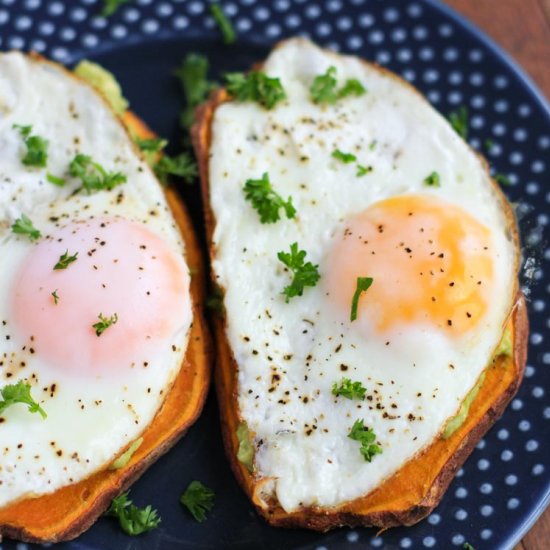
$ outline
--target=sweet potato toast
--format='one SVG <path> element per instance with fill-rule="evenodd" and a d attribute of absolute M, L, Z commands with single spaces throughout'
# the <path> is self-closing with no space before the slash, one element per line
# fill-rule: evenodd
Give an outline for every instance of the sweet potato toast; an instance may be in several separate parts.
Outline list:
<path fill-rule="evenodd" d="M 0 509 L 0 540 L 2 536 L 28 542 L 57 542 L 72 539 L 90 527 L 108 507 L 112 499 L 128 488 L 150 465 L 174 445 L 199 416 L 206 398 L 210 382 L 212 353 L 211 340 L 203 313 L 205 293 L 205 275 L 202 254 L 187 211 L 178 194 L 173 188 L 167 187 L 165 191 L 169 206 L 182 234 L 186 248 L 186 261 L 192 273 L 191 282 L 191 293 L 193 316 L 188 346 L 183 363 L 161 407 L 155 417 L 142 434 L 143 441 L 125 465 L 117 469 L 106 469 L 95 473 L 85 480 L 40 497 L 23 499 Z M 155 136 L 144 123 L 131 112 L 126 112 L 122 121 L 132 134 L 145 139 Z"/>
<path fill-rule="evenodd" d="M 519 290 L 505 328 L 511 332 L 512 354 L 495 357 L 485 372 L 485 379 L 471 405 L 466 419 L 450 437 L 436 439 L 426 448 L 403 465 L 399 470 L 368 494 L 333 507 L 310 506 L 287 514 L 275 498 L 263 494 L 263 486 L 269 480 L 259 478 L 237 458 L 239 447 L 237 429 L 242 421 L 238 404 L 238 367 L 226 334 L 226 321 L 222 312 L 214 321 L 215 339 L 218 354 L 216 364 L 215 385 L 219 402 L 222 428 L 226 452 L 235 476 L 261 516 L 274 526 L 306 528 L 323 532 L 341 526 L 376 526 L 382 528 L 414 524 L 429 514 L 439 502 L 456 473 L 478 442 L 499 417 L 516 392 L 522 380 L 526 361 L 528 326 L 525 299 Z M 221 104 L 232 99 L 224 89 L 213 94 L 208 102 L 199 107 L 192 134 L 195 151 L 199 162 L 207 235 L 212 261 L 216 256 L 212 238 L 216 221 L 209 204 L 209 165 L 212 124 L 215 111 Z M 513 213 L 496 183 L 492 182 L 502 200 L 508 218 L 513 221 Z M 487 163 L 483 160 L 484 170 L 488 170 Z M 392 78 L 399 79 L 394 74 L 386 73 Z"/>

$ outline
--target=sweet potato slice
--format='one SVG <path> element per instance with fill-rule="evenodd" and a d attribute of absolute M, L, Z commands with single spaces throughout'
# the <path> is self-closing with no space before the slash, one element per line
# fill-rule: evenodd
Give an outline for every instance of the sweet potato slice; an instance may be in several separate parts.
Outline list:
<path fill-rule="evenodd" d="M 238 406 L 237 365 L 227 339 L 223 315 L 214 320 L 214 334 L 217 350 L 215 385 L 219 403 L 223 436 L 226 453 L 236 478 L 258 511 L 271 525 L 283 527 L 297 527 L 323 531 L 342 526 L 376 526 L 382 528 L 414 524 L 429 514 L 441 499 L 454 476 L 481 438 L 500 416 L 517 391 L 522 380 L 525 367 L 528 337 L 528 321 L 524 296 L 518 291 L 514 308 L 509 318 L 507 327 L 512 335 L 513 349 L 511 356 L 499 356 L 486 370 L 485 379 L 478 394 L 470 407 L 466 421 L 447 439 L 437 439 L 373 491 L 362 497 L 335 507 L 305 507 L 293 513 L 286 513 L 277 502 L 262 497 L 262 487 L 266 480 L 259 479 L 237 460 L 239 445 L 236 432 L 241 420 Z M 206 103 L 199 107 L 192 133 L 193 143 L 198 160 L 205 213 L 206 232 L 212 259 L 215 253 L 212 242 L 215 219 L 209 204 L 209 186 L 208 163 L 211 141 L 211 125 L 216 108 L 230 98 L 225 90 L 218 90 Z M 497 184 L 493 182 L 508 217 L 513 221 L 513 212 Z M 392 78 L 402 80 L 381 68 L 376 68 Z M 485 160 L 481 159 L 486 171 L 488 166 Z"/>
<path fill-rule="evenodd" d="M 112 499 L 122 492 L 146 470 L 148 466 L 171 448 L 200 415 L 209 388 L 212 353 L 211 341 L 203 313 L 205 293 L 205 273 L 201 251 L 188 214 L 176 191 L 166 187 L 166 196 L 173 215 L 182 233 L 186 247 L 186 260 L 192 274 L 191 283 L 191 295 L 193 311 L 193 320 L 187 351 L 181 368 L 162 406 L 151 423 L 142 434 L 143 441 L 126 465 L 119 469 L 100 471 L 82 481 L 37 498 L 23 499 L 0 510 L 0 535 L 28 542 L 57 542 L 74 538 L 91 526 L 109 505 Z M 130 111 L 124 117 L 124 123 L 135 134 L 143 138 L 155 137 L 145 124 Z"/>

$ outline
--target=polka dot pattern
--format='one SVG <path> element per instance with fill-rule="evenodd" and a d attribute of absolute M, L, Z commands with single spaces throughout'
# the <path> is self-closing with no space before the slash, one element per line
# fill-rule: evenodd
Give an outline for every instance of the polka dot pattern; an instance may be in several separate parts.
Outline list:
<path fill-rule="evenodd" d="M 550 194 L 548 183 L 550 140 L 550 114 L 516 72 L 487 43 L 431 0 L 220 0 L 239 33 L 238 67 L 227 65 L 223 69 L 245 69 L 249 63 L 260 58 L 257 47 L 262 44 L 264 53 L 273 42 L 300 32 L 322 45 L 368 58 L 396 72 L 419 88 L 444 116 L 464 105 L 469 109 L 469 142 L 488 158 L 494 173 L 505 174 L 511 184 L 503 189 L 515 205 L 523 238 L 525 259 L 521 274 L 521 286 L 529 301 L 531 328 L 529 362 L 521 389 L 497 425 L 482 439 L 451 485 L 440 506 L 424 521 L 414 527 L 393 529 L 378 536 L 369 529 L 342 530 L 326 535 L 272 530 L 247 511 L 245 521 L 257 523 L 247 544 L 306 547 L 321 550 L 337 548 L 461 548 L 466 541 L 478 548 L 512 547 L 536 506 L 550 495 L 550 444 L 547 436 L 550 419 L 550 373 L 549 318 L 550 283 L 544 282 L 550 272 L 549 224 Z M 137 0 L 123 5 L 109 20 L 100 15 L 100 0 L 0 0 L 0 49 L 34 50 L 66 64 L 102 54 L 106 59 L 120 47 L 138 43 L 158 44 L 166 40 L 175 40 L 183 55 L 198 40 L 223 48 L 205 0 Z M 116 548 L 127 544 L 108 521 L 102 520 L 80 539 L 89 548 Z M 209 533 L 196 531 L 202 543 L 216 545 L 226 509 L 221 502 L 211 520 Z M 179 532 L 181 510 L 175 510 L 169 520 L 163 515 L 163 533 Z M 135 491 L 171 476 L 154 468 L 154 473 L 138 482 Z M 201 421 L 218 433 L 214 413 Z M 2 542 L 2 550 L 32 547 Z M 246 510 L 246 500 L 236 488 L 235 497 Z M 185 445 L 197 435 L 204 425 L 187 435 Z M 177 506 L 171 504 L 161 511 L 167 515 Z M 68 543 L 66 548 L 79 549 L 79 543 Z M 164 460 L 175 460 L 177 449 Z M 185 540 L 186 530 L 178 533 Z"/>

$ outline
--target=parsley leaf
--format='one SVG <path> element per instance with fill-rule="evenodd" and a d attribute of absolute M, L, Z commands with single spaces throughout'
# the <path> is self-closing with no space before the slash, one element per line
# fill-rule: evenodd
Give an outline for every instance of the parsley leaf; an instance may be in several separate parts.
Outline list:
<path fill-rule="evenodd" d="M 366 90 L 362 84 L 356 79 L 348 79 L 345 83 L 343 87 L 338 91 L 338 99 L 353 95 L 358 97 L 364 95 L 366 92 Z"/>
<path fill-rule="evenodd" d="M 190 184 L 194 182 L 198 175 L 198 169 L 195 160 L 189 152 L 184 152 L 174 157 L 163 156 L 155 166 L 154 170 L 157 176 L 162 182 L 166 184 L 168 179 L 168 176 L 171 175 L 182 178 L 186 184 Z"/>
<path fill-rule="evenodd" d="M 334 104 L 338 100 L 353 95 L 358 97 L 365 94 L 366 90 L 362 84 L 356 79 L 347 79 L 343 87 L 337 90 L 336 68 L 331 65 L 324 74 L 316 76 L 310 88 L 310 96 L 313 102 L 317 104 Z"/>
<path fill-rule="evenodd" d="M 450 123 L 453 128 L 463 139 L 467 139 L 468 135 L 468 110 L 465 106 L 461 106 L 458 110 L 450 113 L 448 119 Z"/>
<path fill-rule="evenodd" d="M 466 550 L 475 550 L 475 549 L 470 543 L 466 542 L 463 545 L 463 549 Z"/>
<path fill-rule="evenodd" d="M 194 518 L 199 522 L 203 522 L 206 518 L 206 512 L 210 512 L 214 505 L 214 501 L 215 493 L 210 489 L 198 481 L 192 481 L 180 498 L 180 502 L 185 505 Z"/>
<path fill-rule="evenodd" d="M 35 400 L 31 397 L 31 386 L 21 380 L 16 384 L 6 385 L 0 390 L 0 394 L 2 398 L 0 402 L 0 414 L 8 407 L 17 403 L 20 403 L 28 405 L 28 411 L 32 413 L 38 412 L 44 420 L 47 416 L 45 412 Z"/>
<path fill-rule="evenodd" d="M 353 440 L 358 441 L 361 443 L 360 451 L 366 461 L 371 462 L 374 455 L 382 453 L 382 448 L 375 443 L 376 436 L 372 429 L 364 426 L 364 421 L 360 419 L 355 421 L 349 434 L 348 437 Z"/>
<path fill-rule="evenodd" d="M 212 16 L 218 25 L 222 33 L 225 44 L 230 44 L 235 42 L 236 38 L 236 34 L 234 29 L 230 21 L 219 4 L 214 3 L 210 5 L 210 9 Z"/>
<path fill-rule="evenodd" d="M 511 182 L 509 178 L 506 174 L 500 173 L 496 173 L 492 176 L 494 180 L 501 185 L 507 186 L 511 185 Z"/>
<path fill-rule="evenodd" d="M 59 260 L 58 261 L 55 265 L 53 269 L 56 270 L 60 270 L 65 269 L 73 262 L 77 260 L 78 252 L 77 252 L 71 256 L 68 255 L 68 250 L 66 250 L 66 252 L 60 256 Z"/>
<path fill-rule="evenodd" d="M 82 183 L 82 187 L 78 190 L 83 189 L 89 194 L 94 191 L 107 190 L 111 190 L 115 187 L 126 182 L 127 180 L 126 176 L 118 172 L 108 172 L 99 164 L 93 161 L 91 157 L 83 154 L 77 154 L 69 165 L 69 174 L 74 177 L 79 178 Z"/>
<path fill-rule="evenodd" d="M 361 382 L 357 381 L 353 382 L 348 378 L 343 378 L 339 385 L 335 382 L 332 388 L 332 394 L 336 396 L 342 396 L 348 399 L 365 399 L 366 388 L 364 388 Z"/>
<path fill-rule="evenodd" d="M 169 141 L 161 138 L 150 138 L 142 139 L 138 137 L 134 141 L 141 151 L 146 152 L 159 153 L 165 148 Z"/>
<path fill-rule="evenodd" d="M 98 337 L 108 328 L 112 325 L 117 323 L 118 317 L 116 313 L 108 318 L 104 317 L 102 313 L 98 314 L 99 321 L 91 326 L 95 329 L 96 335 Z"/>
<path fill-rule="evenodd" d="M 357 170 L 356 175 L 357 177 L 361 177 L 373 171 L 373 167 L 369 166 L 357 165 Z"/>
<path fill-rule="evenodd" d="M 115 498 L 104 515 L 117 517 L 123 531 L 129 535 L 135 536 L 157 528 L 161 521 L 156 510 L 149 505 L 141 509 L 135 506 L 128 497 L 128 491 Z"/>
<path fill-rule="evenodd" d="M 103 0 L 104 6 L 100 14 L 104 17 L 108 17 L 114 14 L 118 9 L 122 5 L 131 1 L 132 0 Z"/>
<path fill-rule="evenodd" d="M 335 150 L 332 154 L 331 156 L 336 159 L 341 161 L 342 162 L 346 164 L 357 161 L 356 156 L 350 153 L 346 153 L 339 150 Z"/>
<path fill-rule="evenodd" d="M 59 300 L 59 297 L 57 293 L 57 289 L 51 293 L 52 298 L 53 297 L 55 305 L 57 305 Z"/>
<path fill-rule="evenodd" d="M 46 177 L 47 181 L 51 183 L 60 187 L 64 186 L 65 182 L 65 180 L 64 179 L 53 175 L 49 173 L 48 173 Z"/>
<path fill-rule="evenodd" d="M 298 245 L 296 242 L 290 245 L 290 253 L 279 252 L 277 256 L 280 261 L 288 267 L 293 274 L 293 279 L 290 285 L 284 288 L 283 293 L 286 297 L 286 304 L 293 297 L 302 295 L 305 286 L 315 286 L 320 279 L 320 275 L 318 271 L 318 265 L 314 265 L 310 262 L 304 262 L 307 253 L 302 250 L 298 250 Z"/>
<path fill-rule="evenodd" d="M 440 175 L 435 171 L 434 171 L 428 175 L 424 180 L 424 184 L 428 186 L 440 187 Z"/>
<path fill-rule="evenodd" d="M 355 292 L 353 296 L 352 301 L 350 317 L 350 321 L 353 321 L 357 319 L 358 304 L 361 293 L 367 291 L 373 282 L 373 278 L 369 277 L 357 277 L 356 288 Z"/>
<path fill-rule="evenodd" d="M 22 163 L 27 166 L 42 167 L 46 166 L 48 154 L 47 151 L 49 141 L 37 135 L 30 135 L 32 131 L 32 126 L 23 126 L 14 124 L 12 127 L 19 130 L 21 137 L 22 137 L 27 148 L 27 151 L 25 155 L 22 159 Z"/>
<path fill-rule="evenodd" d="M 18 234 L 27 235 L 30 240 L 38 240 L 41 236 L 41 232 L 33 226 L 32 221 L 23 213 L 20 218 L 16 219 L 14 223 L 12 224 L 11 229 L 13 233 Z"/>
<path fill-rule="evenodd" d="M 216 84 L 207 79 L 208 67 L 208 61 L 206 57 L 193 53 L 191 53 L 186 56 L 181 65 L 175 72 L 179 80 L 186 99 L 187 106 L 180 116 L 180 123 L 185 129 L 189 128 L 194 121 L 194 111 L 195 107 L 204 101 L 209 93 L 216 87 Z"/>
<path fill-rule="evenodd" d="M 294 218 L 296 211 L 292 203 L 292 198 L 290 197 L 285 202 L 279 194 L 273 190 L 267 173 L 264 172 L 261 179 L 251 179 L 247 180 L 243 188 L 246 200 L 250 201 L 259 214 L 261 223 L 274 223 L 280 219 L 279 211 L 282 206 L 288 219 Z"/>
<path fill-rule="evenodd" d="M 279 79 L 268 77 L 265 73 L 257 71 L 252 71 L 247 74 L 239 73 L 229 73 L 225 75 L 227 91 L 238 101 L 242 102 L 247 101 L 252 101 L 256 102 L 268 110 L 272 109 L 277 103 L 286 99 L 286 94 Z"/>
<path fill-rule="evenodd" d="M 484 141 L 484 145 L 488 152 L 490 152 L 493 148 L 495 145 L 494 141 L 489 138 L 488 138 Z"/>

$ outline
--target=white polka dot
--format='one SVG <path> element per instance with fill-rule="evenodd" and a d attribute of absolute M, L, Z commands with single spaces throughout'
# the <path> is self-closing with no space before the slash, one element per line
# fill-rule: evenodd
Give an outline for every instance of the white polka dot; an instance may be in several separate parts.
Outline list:
<path fill-rule="evenodd" d="M 424 61 L 428 61 L 433 59 L 434 55 L 434 52 L 432 48 L 428 47 L 424 47 L 420 49 L 419 54 L 419 58 Z"/>
<path fill-rule="evenodd" d="M 459 478 L 463 477 L 465 470 L 464 472 L 464 468 L 460 468 L 457 473 L 455 477 Z"/>
<path fill-rule="evenodd" d="M 521 142 L 526 140 L 527 138 L 527 131 L 523 128 L 518 128 L 514 131 L 513 135 L 514 139 Z"/>
<path fill-rule="evenodd" d="M 418 26 L 413 29 L 413 37 L 417 40 L 422 40 L 426 39 L 428 35 L 428 31 L 426 27 L 420 26 Z"/>
<path fill-rule="evenodd" d="M 537 450 L 539 446 L 539 445 L 538 441 L 532 439 L 532 440 L 527 441 L 526 445 L 525 443 L 525 448 L 528 452 L 532 452 Z"/>
<path fill-rule="evenodd" d="M 550 147 L 550 136 L 543 136 L 538 139 L 538 146 L 542 149 L 546 149 Z"/>
<path fill-rule="evenodd" d="M 513 459 L 514 455 L 514 453 L 509 449 L 505 449 L 501 454 L 500 456 L 501 460 L 507 462 Z"/>
<path fill-rule="evenodd" d="M 187 17 L 182 15 L 181 16 L 177 16 L 173 21 L 173 26 L 177 29 L 181 29 L 185 28 L 189 25 L 189 21 Z"/>
<path fill-rule="evenodd" d="M 307 6 L 305 12 L 306 17 L 311 18 L 316 18 L 320 16 L 321 12 L 321 8 L 317 5 L 313 5 Z"/>
<path fill-rule="evenodd" d="M 512 164 L 517 165 L 521 164 L 523 161 L 523 155 L 520 151 L 516 151 L 511 154 L 509 159 Z"/>
<path fill-rule="evenodd" d="M 399 18 L 399 14 L 398 10 L 393 8 L 389 8 L 384 11 L 383 16 L 384 20 L 391 23 L 397 21 Z"/>
<path fill-rule="evenodd" d="M 276 0 L 273 4 L 273 8 L 278 11 L 285 11 L 289 8 L 290 4 L 291 3 L 287 0 Z"/>
<path fill-rule="evenodd" d="M 545 469 L 543 464 L 537 464 L 533 466 L 532 470 L 532 474 L 536 476 L 537 476 L 543 473 Z"/>
<path fill-rule="evenodd" d="M 457 71 L 454 71 L 449 74 L 448 79 L 449 83 L 453 85 L 459 85 L 462 81 L 463 80 L 463 76 L 461 72 Z"/>
<path fill-rule="evenodd" d="M 285 22 L 286 26 L 290 28 L 294 28 L 298 27 L 301 23 L 301 18 L 298 16 L 294 14 L 290 14 L 285 18 Z M 250 24 L 249 26 L 246 30 L 250 29 Z"/>
<path fill-rule="evenodd" d="M 15 22 L 15 28 L 18 30 L 24 30 L 29 29 L 32 25 L 32 20 L 30 17 L 26 16 L 20 16 Z"/>
<path fill-rule="evenodd" d="M 470 76 L 469 80 L 472 85 L 477 86 L 481 86 L 484 82 L 484 78 L 483 74 L 478 72 L 473 72 Z"/>
<path fill-rule="evenodd" d="M 520 501 L 516 498 L 510 498 L 507 503 L 507 508 L 511 510 L 517 509 L 519 507 Z"/>
<path fill-rule="evenodd" d="M 513 486 L 517 484 L 518 478 L 515 474 L 510 474 L 505 477 L 505 483 L 510 486 Z"/>
<path fill-rule="evenodd" d="M 485 482 L 479 487 L 479 491 L 483 494 L 488 495 L 486 494 L 491 494 L 493 490 L 493 487 L 491 483 Z"/>
<path fill-rule="evenodd" d="M 438 30 L 440 35 L 444 37 L 448 37 L 452 35 L 453 33 L 453 29 L 451 25 L 447 24 L 443 24 L 441 25 L 440 25 Z"/>
<path fill-rule="evenodd" d="M 546 419 L 550 419 L 550 407 L 546 407 L 543 412 L 543 417 Z"/>
<path fill-rule="evenodd" d="M 468 516 L 468 514 L 466 510 L 462 509 L 458 509 L 455 513 L 454 516 L 457 520 L 461 521 L 465 520 Z"/>
<path fill-rule="evenodd" d="M 54 2 L 48 5 L 48 13 L 55 16 L 61 15 L 64 11 L 65 9 L 64 5 L 60 2 Z"/>
<path fill-rule="evenodd" d="M 166 3 L 161 3 L 163 4 L 158 5 L 156 9 L 156 13 L 161 17 L 167 17 L 173 14 L 173 8 L 170 4 Z M 225 11 L 227 15 L 231 15 L 227 7 L 225 7 Z"/>
<path fill-rule="evenodd" d="M 530 430 L 531 426 L 530 422 L 527 420 L 522 420 L 518 423 L 518 427 L 520 431 L 525 432 L 529 430 Z"/>
<path fill-rule="evenodd" d="M 539 160 L 534 162 L 533 162 L 531 166 L 531 170 L 535 173 L 539 173 L 543 172 L 545 168 L 545 163 Z"/>
<path fill-rule="evenodd" d="M 331 1 L 327 2 L 326 7 L 328 11 L 335 12 L 341 10 L 342 6 L 342 2 L 338 0 L 329 0 Z"/>
<path fill-rule="evenodd" d="M 484 55 L 482 51 L 477 49 L 474 49 L 469 52 L 468 56 L 470 60 L 471 61 L 476 63 L 481 61 L 483 59 Z"/>
<path fill-rule="evenodd" d="M 535 368 L 532 366 L 531 365 L 527 365 L 525 369 L 525 377 L 527 378 L 531 378 L 535 373 Z"/>
<path fill-rule="evenodd" d="M 9 21 L 9 16 L 8 12 L 4 10 L 0 10 L 0 25 L 2 25 Z"/>
<path fill-rule="evenodd" d="M 486 517 L 491 516 L 494 510 L 492 506 L 490 505 L 484 505 L 480 507 L 480 512 L 482 516 Z"/>
<path fill-rule="evenodd" d="M 450 104 L 456 105 L 463 102 L 463 97 L 461 93 L 457 91 L 452 91 L 454 92 L 449 93 L 447 97 Z"/>
<path fill-rule="evenodd" d="M 529 105 L 525 104 L 518 106 L 518 114 L 523 117 L 526 117 L 530 115 L 531 113 L 531 108 Z"/>
<path fill-rule="evenodd" d="M 464 487 L 460 487 L 456 489 L 455 494 L 456 497 L 462 499 L 467 497 L 468 496 L 468 492 L 466 488 Z"/>
<path fill-rule="evenodd" d="M 19 50 L 24 48 L 25 44 L 25 40 L 22 37 L 18 36 L 13 36 L 8 39 L 8 45 L 9 49 L 15 49 Z"/>
<path fill-rule="evenodd" d="M 143 22 L 141 26 L 142 31 L 148 34 L 152 34 L 158 31 L 159 27 L 159 24 L 157 20 L 152 19 L 148 19 Z"/>
<path fill-rule="evenodd" d="M 376 30 L 375 31 L 371 31 L 368 36 L 368 39 L 370 43 L 375 44 L 379 44 L 383 42 L 384 38 L 384 34 L 382 31 Z"/>
<path fill-rule="evenodd" d="M 101 29 L 105 28 L 108 24 L 106 18 L 98 16 L 96 16 L 91 19 L 91 26 L 96 29 Z"/>
<path fill-rule="evenodd" d="M 342 17 L 337 19 L 336 25 L 338 29 L 342 31 L 346 31 L 350 29 L 352 26 L 352 22 L 350 18 L 346 17 Z"/>
<path fill-rule="evenodd" d="M 455 48 L 448 48 L 444 50 L 443 54 L 443 58 L 447 61 L 452 62 L 457 60 L 459 56 L 459 51 Z"/>
<path fill-rule="evenodd" d="M 517 398 L 516 398 L 512 401 L 511 408 L 514 410 L 521 410 L 523 407 L 523 403 L 521 399 Z"/>
<path fill-rule="evenodd" d="M 196 15 L 200 14 L 204 11 L 205 7 L 201 2 L 191 2 L 188 6 L 187 11 L 192 15 Z"/>
<path fill-rule="evenodd" d="M 374 23 L 374 19 L 372 15 L 368 14 L 362 14 L 359 18 L 359 25 L 362 27 L 369 27 L 373 25 Z"/>
<path fill-rule="evenodd" d="M 492 530 L 488 529 L 483 529 L 480 533 L 480 535 L 483 540 L 487 540 L 492 537 Z"/>
<path fill-rule="evenodd" d="M 493 126 L 492 130 L 494 135 L 499 136 L 503 136 L 506 132 L 506 126 L 502 123 L 498 123 L 494 125 Z"/>
<path fill-rule="evenodd" d="M 39 25 L 38 29 L 39 33 L 45 36 L 50 36 L 55 31 L 55 27 L 52 23 L 48 21 L 44 21 Z"/>
<path fill-rule="evenodd" d="M 473 95 L 470 101 L 471 106 L 477 109 L 478 108 L 483 108 L 485 105 L 485 99 L 483 96 L 477 95 Z"/>
<path fill-rule="evenodd" d="M 398 28 L 391 32 L 391 40 L 397 43 L 403 42 L 406 38 L 407 37 L 407 33 L 405 29 L 401 28 Z"/>
<path fill-rule="evenodd" d="M 353 543 L 358 541 L 359 539 L 359 535 L 357 532 L 353 531 L 352 531 L 347 534 L 347 538 L 348 542 Z"/>
<path fill-rule="evenodd" d="M 410 538 L 406 537 L 400 540 L 400 547 L 403 548 L 410 548 L 412 545 L 412 541 Z"/>
<path fill-rule="evenodd" d="M 126 22 L 131 23 L 136 22 L 140 17 L 140 12 L 136 9 L 129 9 L 124 12 L 123 17 Z"/>
<path fill-rule="evenodd" d="M 405 69 L 402 74 L 405 79 L 410 82 L 413 82 L 416 78 L 416 74 L 414 70 L 410 69 Z"/>
<path fill-rule="evenodd" d="M 416 4 L 411 4 L 407 7 L 407 11 L 408 15 L 414 18 L 418 17 L 422 14 L 423 10 L 421 6 L 420 5 L 415 3 Z"/>
<path fill-rule="evenodd" d="M 266 35 L 272 38 L 275 38 L 281 35 L 282 30 L 280 26 L 278 24 L 274 23 L 269 25 L 266 29 Z"/>
<path fill-rule="evenodd" d="M 436 543 L 436 539 L 432 536 L 428 536 L 423 538 L 423 544 L 425 547 L 432 548 Z"/>
<path fill-rule="evenodd" d="M 355 50 L 359 49 L 363 45 L 363 41 L 361 37 L 357 35 L 353 35 L 348 38 L 347 43 L 348 47 L 353 50 Z"/>
<path fill-rule="evenodd" d="M 54 59 L 59 61 L 63 61 L 67 59 L 69 54 L 67 49 L 62 47 L 57 47 L 52 50 L 51 54 Z"/>
<path fill-rule="evenodd" d="M 479 115 L 475 115 L 471 117 L 470 122 L 470 126 L 475 129 L 479 129 L 483 127 L 485 122 L 483 116 Z"/>
<path fill-rule="evenodd" d="M 423 76 L 423 80 L 428 83 L 432 83 L 436 82 L 439 78 L 439 74 L 437 70 L 433 69 L 429 69 L 424 72 Z"/>
<path fill-rule="evenodd" d="M 25 3 L 25 7 L 29 10 L 33 10 L 38 8 L 39 6 L 40 8 L 41 0 L 26 0 Z"/>
<path fill-rule="evenodd" d="M 47 46 L 44 40 L 36 39 L 30 43 L 30 49 L 31 51 L 35 51 L 39 53 L 41 53 L 45 51 Z"/>
<path fill-rule="evenodd" d="M 459 545 L 463 544 L 465 540 L 464 536 L 460 534 L 457 534 L 452 537 L 452 543 L 455 545 Z"/>
<path fill-rule="evenodd" d="M 509 432 L 507 429 L 503 428 L 497 432 L 497 437 L 501 440 L 507 440 L 509 436 Z"/>
<path fill-rule="evenodd" d="M 435 525 L 439 524 L 441 520 L 441 516 L 438 514 L 434 512 L 428 516 L 428 521 L 431 525 Z"/>
<path fill-rule="evenodd" d="M 372 537 L 370 541 L 371 546 L 377 547 L 381 547 L 383 544 L 383 539 L 380 537 Z"/>
<path fill-rule="evenodd" d="M 332 28 L 330 24 L 324 22 L 319 24 L 318 24 L 316 28 L 316 31 L 319 36 L 327 36 L 332 32 Z"/>
<path fill-rule="evenodd" d="M 97 36 L 95 35 L 90 34 L 86 34 L 82 37 L 82 41 L 83 45 L 89 48 L 93 48 L 94 47 L 98 44 L 99 40 Z"/>
<path fill-rule="evenodd" d="M 111 30 L 111 34 L 114 38 L 119 39 L 121 39 L 127 36 L 127 30 L 125 26 L 121 25 L 114 25 Z"/>
<path fill-rule="evenodd" d="M 83 8 L 79 7 L 72 10 L 71 9 L 70 16 L 71 20 L 77 22 L 83 21 L 85 20 L 87 16 L 87 11 Z"/>
<path fill-rule="evenodd" d="M 255 9 L 253 14 L 255 19 L 258 21 L 265 21 L 269 18 L 270 14 L 270 11 L 265 7 L 263 6 L 256 9 Z"/>

